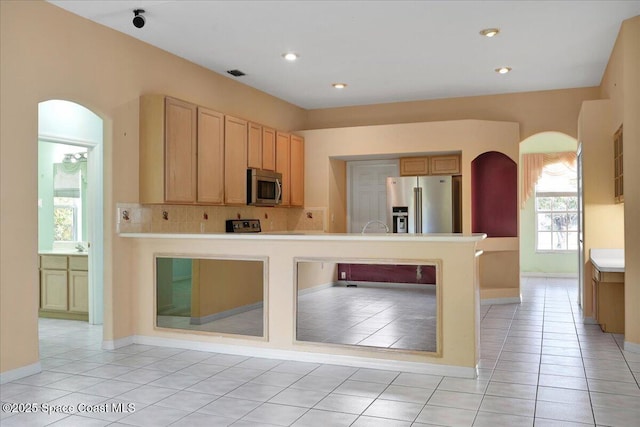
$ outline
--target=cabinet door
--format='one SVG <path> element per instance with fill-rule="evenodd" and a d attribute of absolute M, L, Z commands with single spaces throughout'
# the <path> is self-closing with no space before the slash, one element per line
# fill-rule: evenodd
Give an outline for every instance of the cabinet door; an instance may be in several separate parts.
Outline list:
<path fill-rule="evenodd" d="M 288 133 L 278 132 L 276 134 L 276 171 L 282 174 L 282 206 L 290 206 L 290 136 Z"/>
<path fill-rule="evenodd" d="M 248 123 L 248 142 L 247 165 L 248 169 L 249 168 L 263 169 L 262 160 L 262 128 L 260 125 L 253 123 Z"/>
<path fill-rule="evenodd" d="M 456 155 L 444 155 L 442 156 L 434 156 L 430 157 L 430 175 L 453 175 L 460 174 L 460 156 Z"/>
<path fill-rule="evenodd" d="M 400 176 L 429 175 L 429 162 L 428 157 L 410 157 L 406 158 L 400 158 Z"/>
<path fill-rule="evenodd" d="M 166 98 L 165 103 L 165 198 L 166 202 L 185 203 L 192 203 L 196 201 L 196 133 L 197 109 L 195 105 L 171 98 Z"/>
<path fill-rule="evenodd" d="M 291 135 L 290 140 L 290 204 L 293 206 L 304 206 L 304 139 L 296 135 Z"/>
<path fill-rule="evenodd" d="M 218 112 L 198 107 L 198 128 L 197 145 L 198 149 L 197 164 L 197 199 L 198 203 L 219 204 L 224 203 L 224 115 Z"/>
<path fill-rule="evenodd" d="M 69 271 L 69 306 L 68 310 L 73 312 L 88 313 L 88 273 L 85 271 Z"/>
<path fill-rule="evenodd" d="M 271 128 L 262 127 L 262 169 L 270 171 L 276 171 L 276 131 Z"/>
<path fill-rule="evenodd" d="M 247 152 L 247 121 L 229 116 L 225 116 L 225 121 L 225 172 L 225 203 L 229 204 L 246 205 L 246 186 Z"/>
<path fill-rule="evenodd" d="M 41 308 L 45 310 L 67 311 L 67 282 L 68 274 L 66 270 L 41 270 Z"/>

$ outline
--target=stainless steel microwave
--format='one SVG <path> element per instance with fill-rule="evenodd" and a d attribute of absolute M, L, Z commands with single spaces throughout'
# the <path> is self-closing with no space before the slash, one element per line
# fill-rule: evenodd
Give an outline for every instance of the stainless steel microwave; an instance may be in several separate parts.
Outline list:
<path fill-rule="evenodd" d="M 282 177 L 281 173 L 251 168 L 247 170 L 247 204 L 255 206 L 275 206 L 281 203 L 282 187 Z"/>

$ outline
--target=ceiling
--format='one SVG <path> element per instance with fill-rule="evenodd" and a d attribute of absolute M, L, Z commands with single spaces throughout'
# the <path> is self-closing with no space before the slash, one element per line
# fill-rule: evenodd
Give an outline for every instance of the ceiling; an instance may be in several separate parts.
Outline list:
<path fill-rule="evenodd" d="M 580 87 L 599 86 L 622 21 L 640 13 L 640 0 L 606 1 L 303 1 L 97 1 L 49 0 L 55 5 L 153 45 L 240 82 L 307 109 Z M 133 9 L 145 9 L 146 25 L 139 30 L 132 25 Z M 490 27 L 500 28 L 500 34 L 492 38 L 481 37 L 478 31 Z M 284 61 L 282 54 L 286 52 L 296 52 L 301 57 L 295 62 Z M 513 71 L 502 76 L 493 70 L 504 65 Z M 233 77 L 225 72 L 232 69 L 242 70 L 246 76 Z M 330 85 L 336 82 L 347 82 L 347 88 L 339 90 Z"/>

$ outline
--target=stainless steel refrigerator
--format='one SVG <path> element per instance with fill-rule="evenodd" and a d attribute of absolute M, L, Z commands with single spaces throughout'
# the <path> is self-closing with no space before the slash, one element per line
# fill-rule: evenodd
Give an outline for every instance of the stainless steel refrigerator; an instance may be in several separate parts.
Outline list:
<path fill-rule="evenodd" d="M 407 176 L 405 177 L 387 177 L 387 224 L 392 232 L 397 233 L 453 233 L 453 203 L 454 197 L 451 176 Z"/>

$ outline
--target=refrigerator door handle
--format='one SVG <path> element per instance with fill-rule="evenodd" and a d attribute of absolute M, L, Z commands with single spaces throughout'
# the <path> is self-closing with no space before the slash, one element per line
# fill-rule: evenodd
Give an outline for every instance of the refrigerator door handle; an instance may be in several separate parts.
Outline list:
<path fill-rule="evenodd" d="M 422 233 L 422 187 L 414 187 L 414 207 L 415 229 L 415 233 L 419 234 Z"/>

